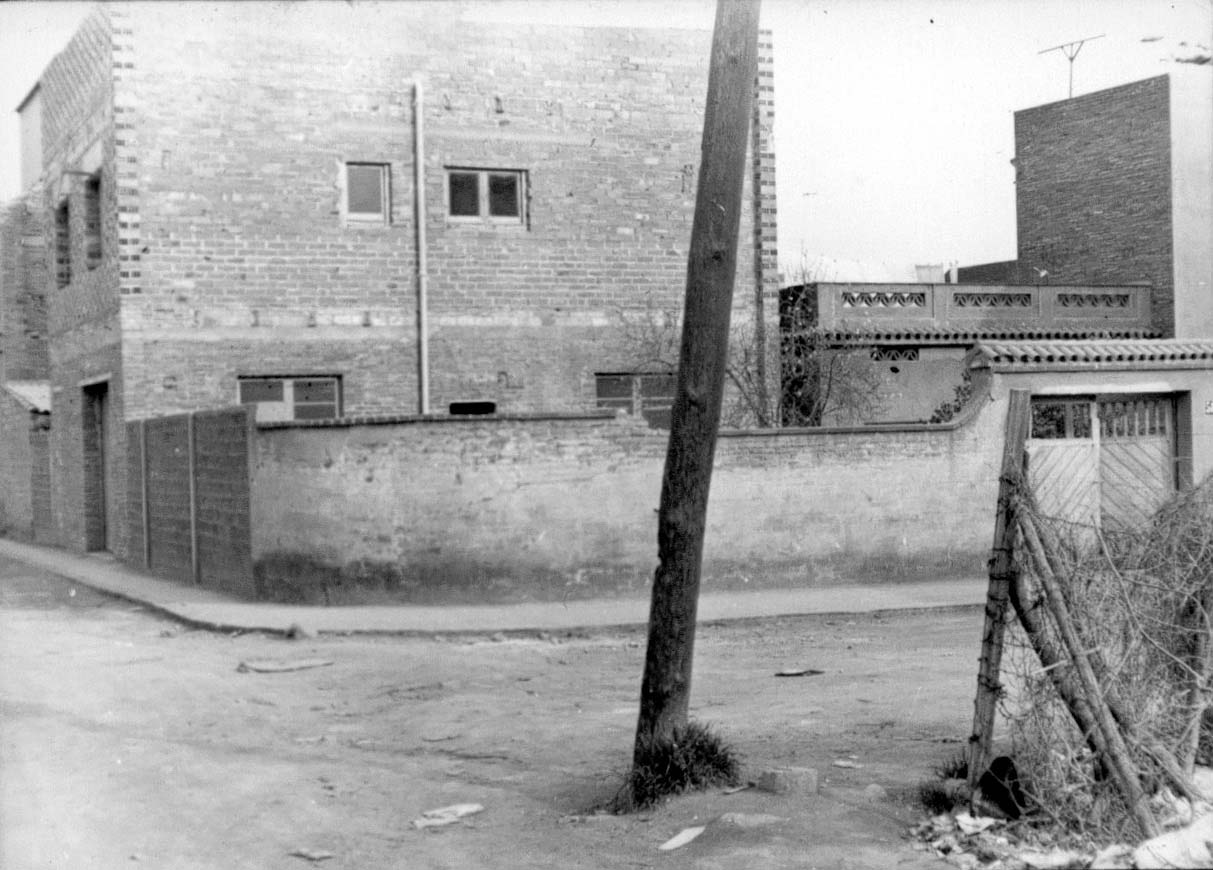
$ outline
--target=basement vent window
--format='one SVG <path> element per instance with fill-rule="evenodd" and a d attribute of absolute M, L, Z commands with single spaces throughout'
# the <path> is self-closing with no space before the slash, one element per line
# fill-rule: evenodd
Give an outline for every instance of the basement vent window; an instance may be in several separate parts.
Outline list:
<path fill-rule="evenodd" d="M 336 376 L 283 377 L 276 376 L 261 377 L 242 377 L 238 379 L 238 401 L 242 404 L 255 405 L 256 420 L 260 422 L 321 419 L 329 419 L 341 416 L 341 378 Z"/>
<path fill-rule="evenodd" d="M 448 217 L 454 221 L 468 221 L 520 225 L 526 222 L 526 172 L 518 170 L 490 170 L 451 168 L 447 170 L 446 201 Z"/>
<path fill-rule="evenodd" d="M 676 388 L 676 373 L 595 373 L 597 408 L 622 409 L 628 413 L 642 415 L 652 428 L 669 429 L 673 402 Z"/>
<path fill-rule="evenodd" d="M 345 163 L 344 206 L 344 215 L 348 222 L 374 224 L 385 224 L 390 222 L 390 168 L 387 163 Z"/>
<path fill-rule="evenodd" d="M 497 409 L 496 402 L 492 401 L 457 401 L 449 403 L 448 410 L 451 415 L 460 415 L 471 416 L 490 415 L 495 414 Z"/>

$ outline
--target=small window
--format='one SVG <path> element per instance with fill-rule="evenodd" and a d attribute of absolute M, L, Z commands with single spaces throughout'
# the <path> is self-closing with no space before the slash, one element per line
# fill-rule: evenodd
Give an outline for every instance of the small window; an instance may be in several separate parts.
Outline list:
<path fill-rule="evenodd" d="M 341 416 L 341 379 L 335 376 L 311 377 L 243 377 L 238 379 L 238 401 L 242 404 L 256 404 L 256 420 L 263 421 L 329 419 Z"/>
<path fill-rule="evenodd" d="M 363 163 L 346 163 L 345 168 L 345 217 L 352 221 L 376 223 L 389 223 L 390 213 L 389 166 L 385 164 Z"/>
<path fill-rule="evenodd" d="M 449 217 L 462 220 L 487 221 L 497 223 L 525 223 L 525 172 L 514 170 L 491 170 L 449 169 L 447 175 L 447 204 Z"/>
<path fill-rule="evenodd" d="M 95 174 L 88 179 L 84 188 L 84 246 L 85 262 L 87 270 L 94 270 L 101 264 L 103 251 L 102 238 L 102 186 L 100 174 Z"/>
<path fill-rule="evenodd" d="M 1090 439 L 1092 435 L 1091 419 L 1092 415 L 1092 401 L 1083 399 L 1066 401 L 1058 400 L 1033 400 L 1031 407 L 1032 412 L 1031 439 Z"/>
<path fill-rule="evenodd" d="M 669 429 L 676 386 L 676 373 L 600 373 L 595 375 L 597 407 L 602 408 L 621 409 L 629 413 L 642 415 L 652 428 Z"/>
<path fill-rule="evenodd" d="M 62 288 L 71 283 L 72 275 L 70 232 L 70 211 L 68 202 L 64 200 L 55 211 L 55 270 L 57 287 Z"/>

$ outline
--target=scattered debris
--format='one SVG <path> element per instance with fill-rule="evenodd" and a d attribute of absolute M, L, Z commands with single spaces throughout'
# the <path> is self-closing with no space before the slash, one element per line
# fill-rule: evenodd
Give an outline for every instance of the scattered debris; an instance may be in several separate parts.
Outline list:
<path fill-rule="evenodd" d="M 1161 834 L 1140 844 L 1133 852 L 1134 865 L 1141 870 L 1157 868 L 1202 868 L 1213 867 L 1213 814 L 1206 814 L 1188 826 Z"/>
<path fill-rule="evenodd" d="M 775 677 L 790 677 L 813 676 L 820 675 L 825 672 L 821 670 L 808 668 L 795 668 L 791 669 L 785 669 L 775 672 Z"/>
<path fill-rule="evenodd" d="M 986 830 L 997 824 L 998 820 L 990 817 L 974 817 L 967 813 L 962 812 L 957 814 L 955 818 L 956 823 L 961 832 L 967 835 L 976 834 Z"/>
<path fill-rule="evenodd" d="M 412 823 L 415 828 L 420 829 L 450 825 L 465 817 L 483 812 L 485 808 L 481 804 L 471 803 L 462 803 L 424 812 L 421 817 L 414 819 Z"/>
<path fill-rule="evenodd" d="M 443 742 L 453 740 L 458 738 L 461 734 L 444 734 L 430 736 L 424 735 L 420 738 L 424 742 L 428 742 L 432 743 L 437 742 Z"/>
<path fill-rule="evenodd" d="M 1108 846 L 1096 853 L 1089 866 L 1090 870 L 1132 870 L 1134 865 L 1133 856 L 1133 847 L 1119 843 Z"/>
<path fill-rule="evenodd" d="M 1025 851 L 1020 853 L 1016 856 L 1031 870 L 1068 870 L 1088 867 L 1090 860 L 1090 855 L 1078 851 L 1055 848 L 1047 852 Z"/>
<path fill-rule="evenodd" d="M 817 793 L 819 788 L 819 777 L 816 769 L 803 767 L 786 767 L 764 770 L 755 784 L 759 790 L 776 794 L 812 795 Z"/>
<path fill-rule="evenodd" d="M 313 862 L 318 862 L 334 858 L 334 854 L 326 851 L 299 848 L 288 853 L 289 856 L 298 857 Z"/>
<path fill-rule="evenodd" d="M 319 659 L 305 659 L 293 660 L 263 659 L 257 660 L 241 661 L 235 670 L 241 673 L 251 672 L 260 673 L 276 673 L 297 671 L 333 665 L 333 660 Z"/>
<path fill-rule="evenodd" d="M 285 637 L 292 640 L 305 639 L 314 639 L 317 635 L 316 631 L 298 622 L 294 622 L 285 630 Z"/>
<path fill-rule="evenodd" d="M 862 765 L 853 760 L 845 759 L 838 759 L 831 763 L 833 767 L 845 769 L 861 769 Z"/>
<path fill-rule="evenodd" d="M 739 785 L 722 789 L 722 795 L 730 795 L 753 788 L 756 784 L 752 781 Z"/>
<path fill-rule="evenodd" d="M 706 826 L 698 826 L 685 829 L 658 847 L 662 851 L 670 851 L 681 847 L 689 843 L 699 836 L 705 830 Z"/>
<path fill-rule="evenodd" d="M 880 802 L 886 800 L 888 796 L 887 790 L 879 784 L 873 783 L 864 788 L 864 795 L 867 800 L 874 803 Z"/>

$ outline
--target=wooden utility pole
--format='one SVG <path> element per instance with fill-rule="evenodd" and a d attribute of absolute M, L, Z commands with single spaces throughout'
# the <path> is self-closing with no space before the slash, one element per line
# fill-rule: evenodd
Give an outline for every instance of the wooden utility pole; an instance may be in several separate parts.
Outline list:
<path fill-rule="evenodd" d="M 748 135 L 757 69 L 757 38 L 760 0 L 717 0 L 697 192 L 688 263 L 683 333 L 668 449 L 664 468 L 658 525 L 659 566 L 654 577 L 637 735 L 637 748 L 646 737 L 666 735 L 687 720 L 706 510 L 723 393 Z"/>
<path fill-rule="evenodd" d="M 972 734 L 970 738 L 968 762 L 968 785 L 974 790 L 990 761 L 994 720 L 1001 689 L 1000 673 L 1009 596 L 1013 584 L 1017 582 L 1014 546 L 1016 523 L 1014 509 L 1017 492 L 1022 484 L 1025 444 L 1030 432 L 1030 393 L 1025 390 L 1012 390 L 1009 397 L 1002 464 L 1000 475 L 993 547 L 989 566 L 987 599 Z"/>

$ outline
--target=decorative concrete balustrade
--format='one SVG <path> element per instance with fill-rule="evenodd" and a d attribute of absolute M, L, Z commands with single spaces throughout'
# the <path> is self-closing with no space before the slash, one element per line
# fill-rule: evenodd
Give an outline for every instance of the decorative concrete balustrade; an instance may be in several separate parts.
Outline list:
<path fill-rule="evenodd" d="M 990 337 L 1077 337 L 1097 335 L 1144 338 L 1158 335 L 1151 326 L 1151 287 L 1144 285 L 1089 286 L 817 283 L 785 291 L 785 306 L 799 293 L 804 312 L 815 312 L 818 326 L 838 339 L 857 338 L 884 342 L 945 343 Z"/>

